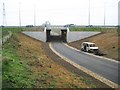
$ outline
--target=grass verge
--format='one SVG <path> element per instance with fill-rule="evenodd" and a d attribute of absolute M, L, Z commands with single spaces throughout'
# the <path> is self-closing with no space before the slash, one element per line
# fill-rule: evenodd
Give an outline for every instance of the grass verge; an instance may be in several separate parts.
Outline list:
<path fill-rule="evenodd" d="M 5 42 L 7 43 L 3 45 L 3 65 L 2 63 L 3 73 L 2 71 L 3 78 L 2 76 L 3 80 L 2 87 L 5 88 L 10 88 L 15 87 L 13 88 L 21 87 L 25 88 L 24 87 L 32 86 L 32 82 L 33 82 L 30 78 L 30 76 L 32 73 L 28 66 L 29 65 L 27 65 L 22 61 L 20 56 L 18 55 L 17 51 L 18 47 L 19 47 L 21 46 L 17 43 L 15 43 L 19 41 L 14 37 L 16 36 L 12 36 L 12 38 L 7 42 Z"/>
<path fill-rule="evenodd" d="M 95 31 L 106 32 L 110 32 L 118 29 L 116 28 L 105 28 L 93 27 L 80 28 L 75 27 L 71 27 L 70 30 L 71 31 Z"/>

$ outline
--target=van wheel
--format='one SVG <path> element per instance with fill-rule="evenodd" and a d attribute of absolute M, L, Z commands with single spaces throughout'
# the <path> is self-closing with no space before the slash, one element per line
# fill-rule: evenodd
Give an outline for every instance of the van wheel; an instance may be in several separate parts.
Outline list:
<path fill-rule="evenodd" d="M 90 53 L 90 50 L 88 50 L 88 53 Z"/>

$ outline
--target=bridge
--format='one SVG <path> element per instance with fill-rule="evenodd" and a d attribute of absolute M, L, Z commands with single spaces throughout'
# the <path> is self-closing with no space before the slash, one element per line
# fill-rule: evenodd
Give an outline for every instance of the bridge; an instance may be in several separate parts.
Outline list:
<path fill-rule="evenodd" d="M 100 33 L 101 32 L 97 32 L 91 31 L 92 32 L 86 31 L 79 31 L 81 32 L 77 31 L 70 31 L 68 27 L 58 26 L 59 27 L 55 27 L 51 26 L 53 27 L 45 27 L 43 32 L 38 32 L 34 31 L 30 32 L 31 31 L 27 32 L 29 31 L 24 31 L 23 33 L 29 36 L 31 36 L 36 39 L 36 38 L 40 40 L 40 41 L 47 42 L 56 41 L 59 42 L 57 41 L 68 42 L 66 43 L 72 42 L 85 38 L 95 35 Z"/>

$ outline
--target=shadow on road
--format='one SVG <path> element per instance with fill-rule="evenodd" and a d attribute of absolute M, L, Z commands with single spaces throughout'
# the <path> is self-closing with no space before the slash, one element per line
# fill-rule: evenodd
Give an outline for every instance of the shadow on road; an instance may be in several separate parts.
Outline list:
<path fill-rule="evenodd" d="M 62 35 L 51 35 L 48 42 L 62 42 L 66 43 L 66 39 L 65 41 L 61 36 Z"/>

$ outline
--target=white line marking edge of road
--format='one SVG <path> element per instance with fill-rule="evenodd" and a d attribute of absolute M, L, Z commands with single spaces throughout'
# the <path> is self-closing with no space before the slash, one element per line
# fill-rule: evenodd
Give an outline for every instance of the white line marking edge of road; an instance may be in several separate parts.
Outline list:
<path fill-rule="evenodd" d="M 64 43 L 66 46 L 79 52 L 85 54 L 96 57 L 101 59 L 105 59 L 113 62 L 120 63 L 120 62 L 113 59 L 107 58 L 102 56 L 98 56 L 90 53 L 84 52 L 81 51 L 73 47 L 68 45 L 69 44 Z"/>
<path fill-rule="evenodd" d="M 87 74 L 88 74 L 93 77 L 100 81 L 113 88 L 116 88 L 120 87 L 119 85 L 101 76 L 83 67 L 77 64 L 71 60 L 65 57 L 59 53 L 55 50 L 53 48 L 50 42 L 49 45 L 50 48 L 53 52 L 64 60 L 72 65 L 82 71 L 86 73 Z"/>

